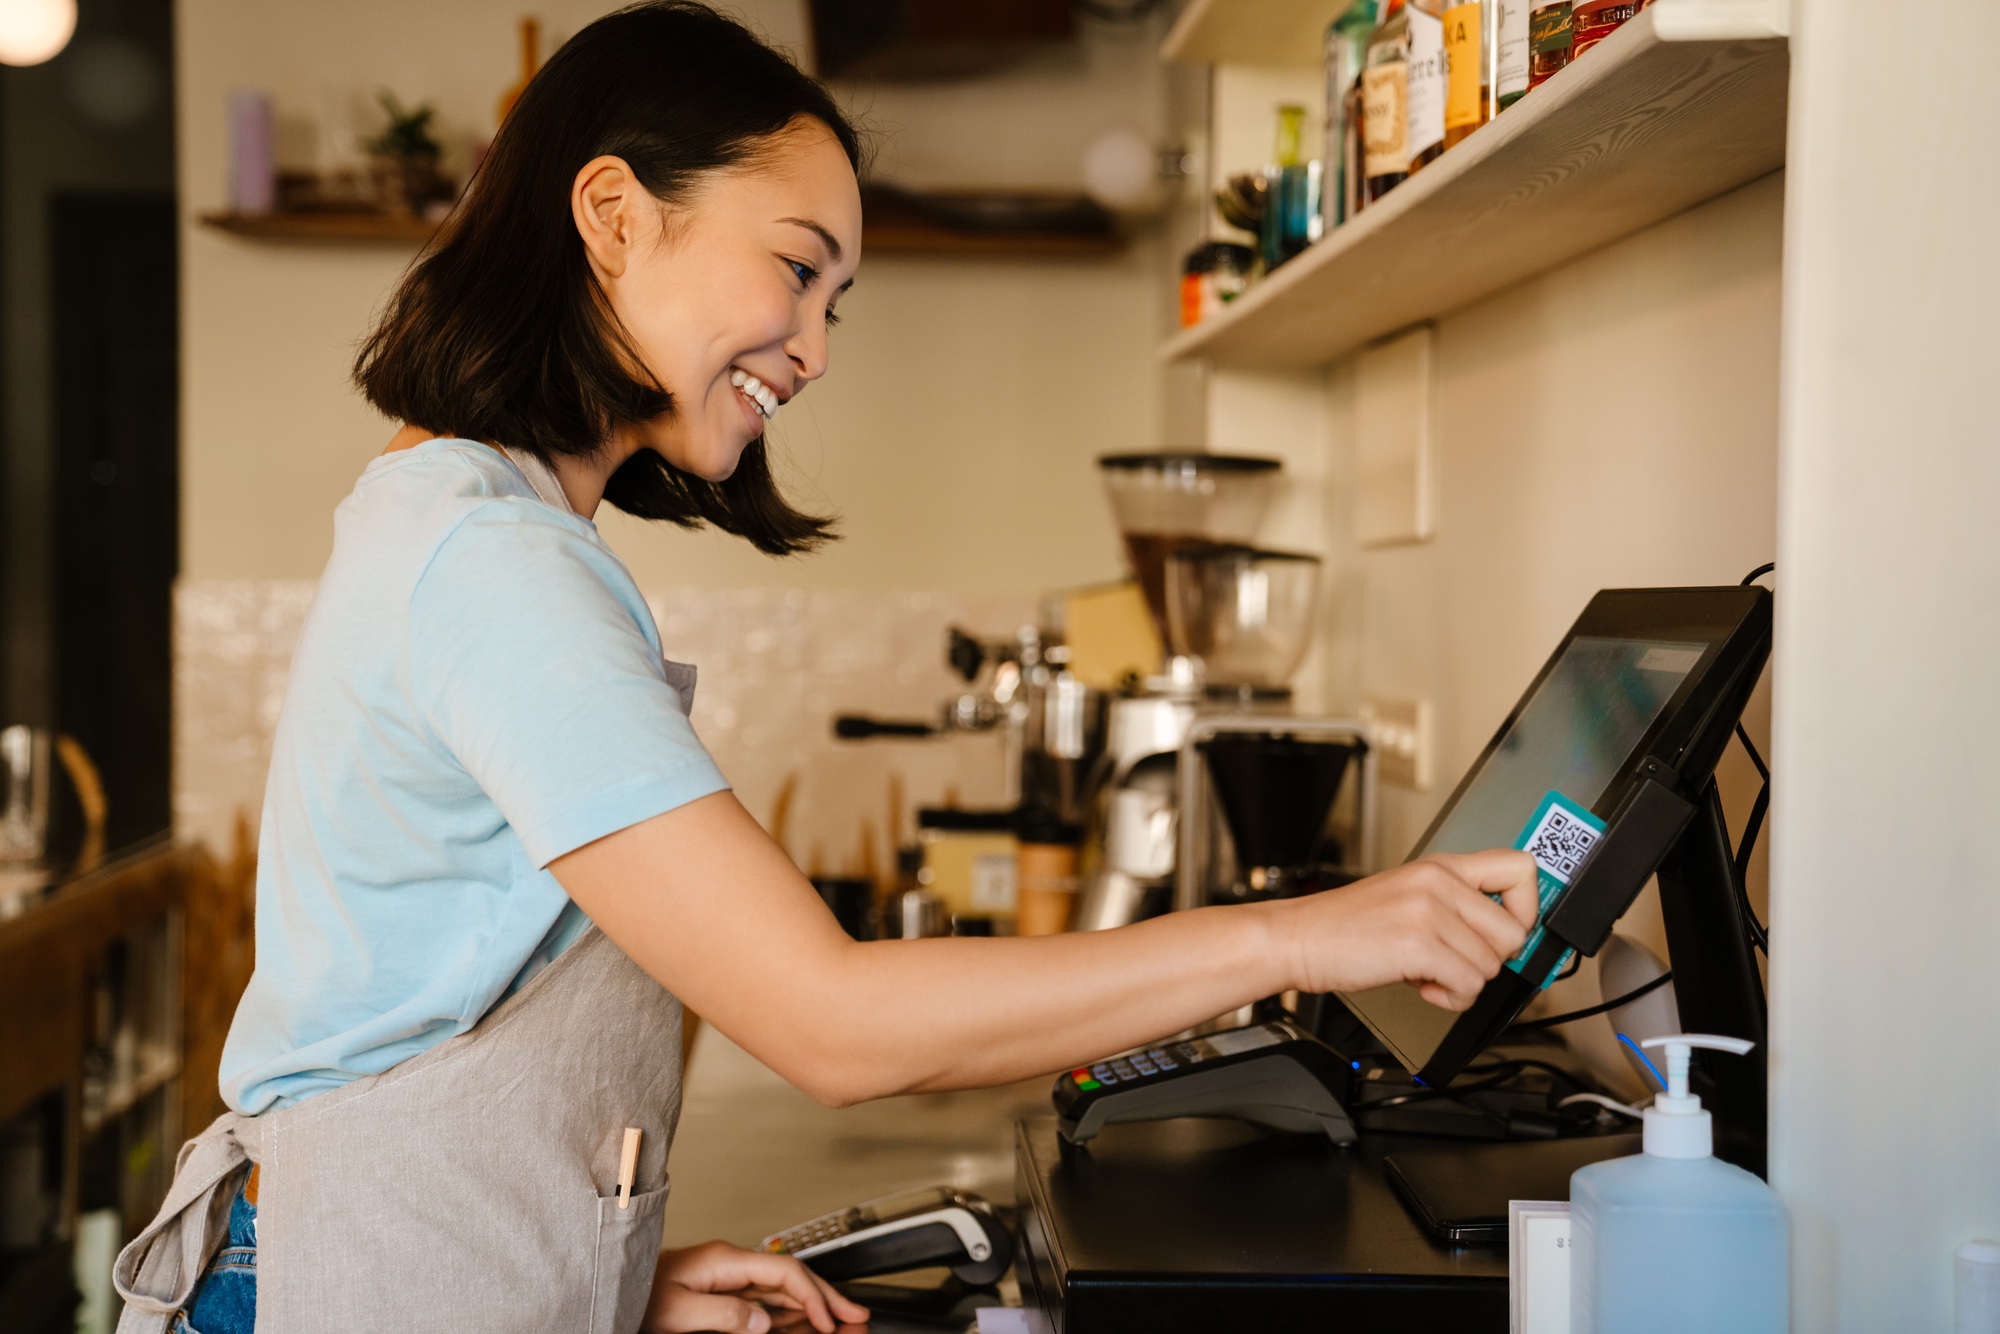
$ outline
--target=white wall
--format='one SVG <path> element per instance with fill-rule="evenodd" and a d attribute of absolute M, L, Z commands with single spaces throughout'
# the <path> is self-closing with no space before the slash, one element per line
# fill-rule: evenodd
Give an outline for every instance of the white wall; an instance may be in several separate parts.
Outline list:
<path fill-rule="evenodd" d="M 613 516 L 604 528 L 645 587 L 766 585 L 1023 593 L 1115 575 L 1118 551 L 1089 461 L 1100 451 L 1154 447 L 1162 441 L 1161 374 L 1151 355 L 1174 297 L 1156 241 L 1144 240 L 1117 260 L 1080 262 L 969 262 L 880 255 L 866 259 L 834 340 L 833 372 L 788 408 L 773 436 L 804 500 L 842 513 L 849 540 L 814 560 L 774 563 L 725 538 L 658 531 Z M 490 127 L 493 105 L 515 70 L 513 11 L 469 0 L 337 0 L 313 5 L 187 0 L 178 7 L 181 199 L 188 218 L 184 244 L 184 569 L 189 579 L 314 578 L 330 546 L 331 510 L 391 431 L 347 387 L 354 343 L 410 256 L 404 250 L 273 244 L 224 236 L 193 222 L 225 201 L 227 91 L 248 84 L 275 91 L 285 154 L 305 164 L 327 157 L 327 123 L 370 129 L 368 101 L 378 86 L 437 103 L 454 159 Z M 1155 131 L 1163 114 L 1162 76 L 1151 59 L 1152 31 L 1090 28 L 1076 45 L 1011 72 L 957 85 L 841 91 L 876 134 L 883 168 L 921 184 L 1076 186 L 1081 143 L 1113 123 Z M 736 7 L 782 45 L 805 45 L 800 0 L 751 0 Z M 600 0 L 553 0 L 537 8 L 557 39 L 609 7 Z"/>
<path fill-rule="evenodd" d="M 1820 1332 L 1950 1329 L 1953 1251 L 1967 1239 L 2000 1237 L 2000 850 L 1993 835 L 2000 798 L 2000 718 L 1993 665 L 2000 659 L 2000 550 L 1993 515 L 2000 488 L 2000 431 L 1993 412 L 1994 350 L 2000 348 L 1999 159 L 1984 131 L 2000 119 L 2000 92 L 1987 67 L 2000 39 L 2000 8 L 1985 0 L 1941 0 L 1916 28 L 1880 22 L 1880 10 L 1859 0 L 1794 4 L 1786 249 L 1773 874 L 1773 1179 L 1792 1208 L 1794 1329 Z M 1882 115 L 1883 71 L 1920 68 L 1922 77 L 1895 81 L 1892 115 Z"/>
<path fill-rule="evenodd" d="M 1409 850 L 1590 596 L 1603 587 L 1734 583 L 1775 552 L 1777 386 L 1783 180 L 1773 175 L 1439 320 L 1437 335 L 1437 537 L 1428 543 L 1363 551 L 1352 544 L 1348 463 L 1354 412 L 1352 358 L 1315 377 L 1217 375 L 1211 398 L 1212 436 L 1268 434 L 1288 408 L 1303 421 L 1316 404 L 1331 444 L 1314 475 L 1324 488 L 1320 529 L 1335 560 L 1327 630 L 1309 667 L 1328 706 L 1345 713 L 1367 699 L 1422 700 L 1432 705 L 1434 784 L 1428 792 L 1383 788 L 1381 851 L 1393 863 Z M 1734 747 L 1718 771 L 1732 828 L 1740 830 L 1757 788 L 1754 770 Z M 1665 956 L 1657 898 L 1649 888 L 1619 928 Z M 1602 1020 L 1570 1030 L 1612 1078 L 1630 1076 Z M 1597 1003 L 1596 965 L 1588 960 L 1575 978 L 1554 987 L 1546 1003 L 1555 1010 Z M 1761 746 L 1768 738 L 1768 688 L 1754 698 L 1745 722 Z M 1763 849 L 1750 872 L 1753 900 L 1763 906 Z M 1288 520 L 1302 536 L 1312 520 L 1301 512 Z"/>
<path fill-rule="evenodd" d="M 1429 699 L 1435 704 L 1438 785 L 1428 794 L 1392 791 L 1385 804 L 1385 845 L 1407 850 L 1592 594 L 1604 587 L 1732 583 L 1775 552 L 1778 327 L 1782 178 L 1771 176 L 1440 321 L 1438 329 L 1438 531 L 1435 541 L 1356 554 L 1342 629 L 1360 646 L 1342 695 Z M 1332 385 L 1337 454 L 1351 420 L 1351 361 L 1337 369 Z"/>

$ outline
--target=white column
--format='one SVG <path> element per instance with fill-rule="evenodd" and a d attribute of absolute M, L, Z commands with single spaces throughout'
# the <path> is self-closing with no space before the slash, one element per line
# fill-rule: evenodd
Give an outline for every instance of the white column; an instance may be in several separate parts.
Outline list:
<path fill-rule="evenodd" d="M 1772 1180 L 1792 1209 L 1795 1331 L 1949 1330 L 1953 1251 L 1967 1238 L 2000 1236 L 2000 391 L 2000 78 L 2000 3 L 1966 0 L 1883 6 L 1878 0 L 1794 0 L 1785 256 L 1772 852 Z"/>

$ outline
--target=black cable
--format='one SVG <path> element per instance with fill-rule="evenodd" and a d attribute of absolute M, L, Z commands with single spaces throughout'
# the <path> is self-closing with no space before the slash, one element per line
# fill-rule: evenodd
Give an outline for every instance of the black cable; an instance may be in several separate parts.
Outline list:
<path fill-rule="evenodd" d="M 1572 952 L 1570 962 L 1557 976 L 1551 979 L 1549 985 L 1575 976 L 1580 969 L 1583 955 L 1579 952 Z"/>
<path fill-rule="evenodd" d="M 1358 1119 L 1376 1110 L 1387 1110 L 1435 1101 L 1450 1100 L 1511 1132 L 1514 1126 L 1509 1117 L 1471 1099 L 1469 1094 L 1503 1089 L 1525 1070 L 1531 1068 L 1543 1070 L 1581 1092 L 1595 1092 L 1593 1086 L 1572 1072 L 1550 1062 L 1524 1057 L 1465 1067 L 1461 1074 L 1489 1076 L 1470 1083 L 1434 1089 L 1424 1088 L 1380 1100 L 1356 1104 L 1352 1110 Z M 1426 1133 L 1442 1133 L 1434 1129 Z"/>
<path fill-rule="evenodd" d="M 1517 1075 L 1518 1070 L 1509 1070 L 1469 1084 L 1437 1089 L 1421 1089 L 1379 1100 L 1357 1103 L 1354 1109 L 1357 1115 L 1432 1101 L 1449 1099 L 1458 1102 L 1467 1108 L 1504 1125 L 1506 1118 L 1488 1108 L 1466 1100 L 1466 1095 L 1500 1088 Z"/>
<path fill-rule="evenodd" d="M 1594 1006 L 1548 1017 L 1509 1025 L 1507 1032 L 1534 1031 L 1558 1026 L 1607 1012 L 1649 994 L 1670 982 L 1674 974 L 1669 970 L 1645 984 L 1621 996 Z"/>
<path fill-rule="evenodd" d="M 1733 858 L 1739 905 L 1746 929 L 1755 947 L 1768 955 L 1769 931 L 1758 918 L 1748 896 L 1747 876 L 1753 852 L 1769 809 L 1770 795 L 1770 770 L 1740 720 L 1735 727 L 1735 735 L 1760 776 L 1761 784 Z"/>
<path fill-rule="evenodd" d="M 1579 1091 L 1596 1092 L 1597 1088 L 1574 1073 L 1552 1062 L 1531 1058 L 1508 1058 L 1506 1063 L 1525 1069 L 1531 1068 L 1541 1070 L 1560 1079 Z M 1476 1067 L 1467 1067 L 1470 1071 Z"/>
<path fill-rule="evenodd" d="M 1734 867 L 1739 909 L 1746 931 L 1755 947 L 1768 956 L 1769 950 L 1769 930 L 1757 916 L 1748 896 L 1747 875 L 1755 845 L 1769 810 L 1771 776 L 1769 768 L 1739 719 L 1734 733 L 1758 773 L 1762 784 L 1746 823 L 1745 831 L 1734 853 Z M 1748 586 L 1761 577 L 1774 572 L 1775 562 L 1767 562 L 1748 573 L 1740 582 L 1740 586 Z"/>
<path fill-rule="evenodd" d="M 1763 781 L 1769 783 L 1770 772 L 1760 753 L 1740 721 L 1736 725 L 1735 734 Z"/>
<path fill-rule="evenodd" d="M 1769 953 L 1769 930 L 1757 916 L 1748 894 L 1747 873 L 1757 837 L 1768 810 L 1770 788 L 1767 780 L 1754 802 L 1742 840 L 1736 853 L 1734 869 L 1739 899 L 1739 908 L 1752 943 L 1765 954 Z"/>
<path fill-rule="evenodd" d="M 1736 725 L 1736 736 L 1762 779 L 1762 785 L 1747 820 L 1744 833 L 1734 853 L 1734 867 L 1739 909 L 1748 935 L 1756 948 L 1768 955 L 1769 931 L 1757 916 L 1748 896 L 1747 875 L 1755 845 L 1768 812 L 1770 797 L 1770 770 L 1740 722 Z"/>

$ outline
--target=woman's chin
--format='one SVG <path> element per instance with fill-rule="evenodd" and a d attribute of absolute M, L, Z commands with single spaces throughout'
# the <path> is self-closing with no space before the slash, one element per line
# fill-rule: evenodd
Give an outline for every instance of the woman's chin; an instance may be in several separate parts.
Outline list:
<path fill-rule="evenodd" d="M 743 450 L 749 448 L 747 443 L 733 450 L 687 451 L 686 456 L 677 458 L 662 451 L 668 462 L 678 470 L 707 482 L 717 484 L 727 481 L 737 470 Z"/>

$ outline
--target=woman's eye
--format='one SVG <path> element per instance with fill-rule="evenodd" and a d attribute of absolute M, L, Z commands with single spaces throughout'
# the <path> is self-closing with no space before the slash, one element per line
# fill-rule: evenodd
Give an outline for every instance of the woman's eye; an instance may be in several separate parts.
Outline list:
<path fill-rule="evenodd" d="M 802 286 L 809 286 L 818 275 L 818 271 L 811 266 L 803 262 L 794 260 L 787 261 Z"/>
<path fill-rule="evenodd" d="M 830 328 L 837 325 L 841 322 L 838 314 L 830 308 L 825 313 L 825 325 Z"/>

